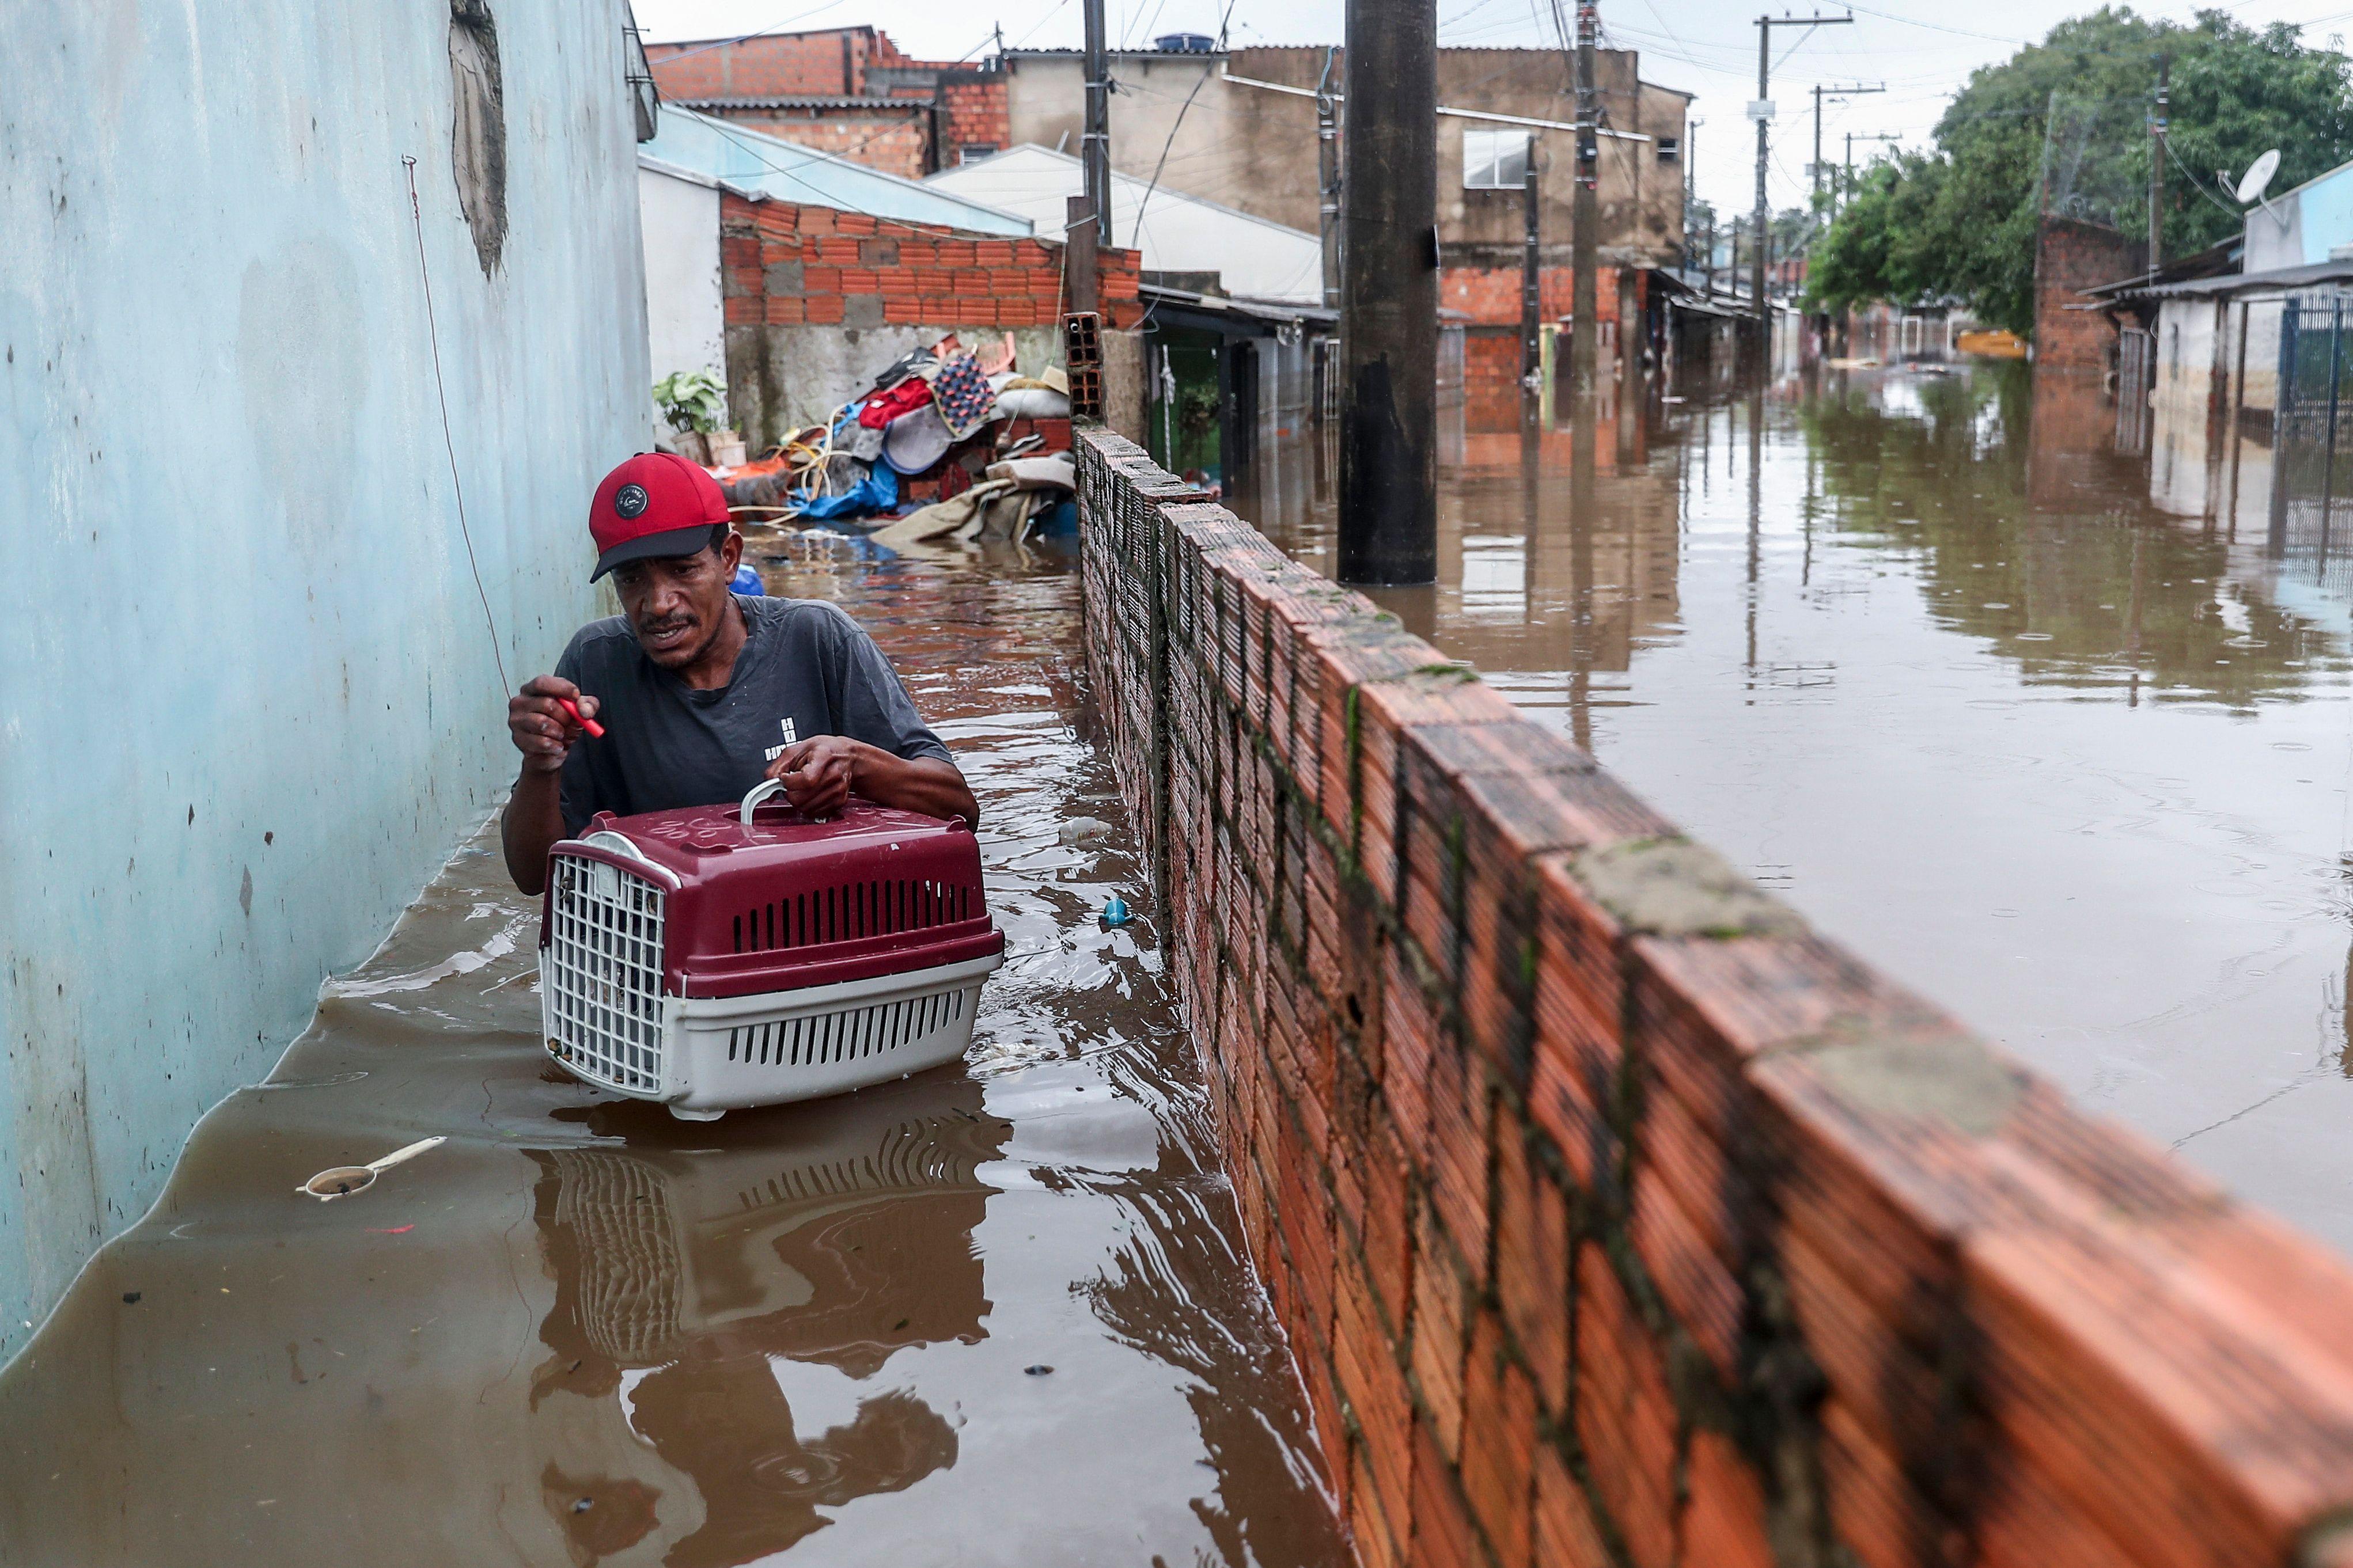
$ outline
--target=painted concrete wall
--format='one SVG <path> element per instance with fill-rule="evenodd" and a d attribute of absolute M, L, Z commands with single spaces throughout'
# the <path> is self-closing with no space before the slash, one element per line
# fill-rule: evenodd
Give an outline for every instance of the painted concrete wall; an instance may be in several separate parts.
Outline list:
<path fill-rule="evenodd" d="M 2329 261 L 2334 247 L 2353 244 L 2353 163 L 2328 172 L 2289 191 L 2273 195 L 2248 210 L 2244 221 L 2244 254 L 2242 271 L 2252 273 Z"/>
<path fill-rule="evenodd" d="M 1110 156 L 1116 170 L 1243 211 L 1312 234 L 1319 228 L 1315 89 L 1326 68 L 1324 47 L 1261 47 L 1205 55 L 1114 50 L 1111 67 L 1121 89 L 1110 100 Z M 1609 127 L 1647 140 L 1607 139 L 1598 183 L 1604 260 L 1614 265 L 1665 265 L 1679 258 L 1683 238 L 1683 144 L 1689 100 L 1683 93 L 1641 80 L 1635 51 L 1602 50 L 1596 73 Z M 1557 52 L 1536 49 L 1440 49 L 1438 99 L 1443 107 L 1561 122 L 1574 121 L 1574 96 Z M 1517 191 L 1465 191 L 1462 186 L 1462 132 L 1506 127 L 1442 112 L 1438 123 L 1440 237 L 1451 263 L 1516 265 L 1525 228 Z M 1014 52 L 1005 56 L 1010 140 L 1077 153 L 1082 102 L 1082 62 L 1075 52 Z M 1538 130 L 1541 222 L 1547 259 L 1567 265 L 1572 220 L 1574 137 L 1567 132 Z M 1660 138 L 1678 143 L 1673 161 L 1660 161 Z M 1331 79 L 1337 91 L 1345 71 L 1335 62 Z"/>
<path fill-rule="evenodd" d="M 596 478 L 645 439 L 649 380 L 631 113 L 623 81 L 621 0 L 491 0 L 502 71 L 506 233 L 501 262 L 487 277 L 455 187 L 450 7 L 353 0 L 97 0 L 17 8 L 0 40 L 10 104 L 0 121 L 0 220 L 13 237 L 0 288 L 0 574 L 12 595 L 0 721 L 0 1354 L 20 1344 L 90 1251 L 150 1204 L 197 1116 L 234 1087 L 259 1079 L 310 1016 L 322 976 L 357 963 L 513 774 L 491 641 L 456 524 L 401 157 L 413 154 L 459 464 L 483 581 L 512 678 L 546 667 L 591 604 L 581 521 Z"/>
<path fill-rule="evenodd" d="M 1145 270 L 1219 273 L 1228 294 L 1316 305 L 1322 299 L 1322 247 L 1318 234 L 1290 227 L 1114 170 L 1112 175 L 1113 228 L 1117 244 L 1141 249 Z M 1068 199 L 1083 192 L 1082 166 L 1077 157 L 1036 145 L 1023 145 L 928 176 L 925 184 L 1029 218 L 1040 234 L 1053 234 L 1065 221 Z"/>
<path fill-rule="evenodd" d="M 720 254 L 720 195 L 715 182 L 674 174 L 640 163 L 638 177 L 645 272 L 649 363 L 656 381 L 675 372 L 709 371 L 724 376 L 724 326 Z"/>

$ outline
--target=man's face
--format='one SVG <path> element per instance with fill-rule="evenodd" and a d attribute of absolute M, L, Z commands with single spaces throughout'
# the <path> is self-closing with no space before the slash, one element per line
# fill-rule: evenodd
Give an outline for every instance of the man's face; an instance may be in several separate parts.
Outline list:
<path fill-rule="evenodd" d="M 718 639 L 732 605 L 730 586 L 741 557 L 742 541 L 731 531 L 721 545 L 681 557 L 648 559 L 622 564 L 612 572 L 617 593 L 641 647 L 654 663 L 674 671 L 691 668 Z"/>

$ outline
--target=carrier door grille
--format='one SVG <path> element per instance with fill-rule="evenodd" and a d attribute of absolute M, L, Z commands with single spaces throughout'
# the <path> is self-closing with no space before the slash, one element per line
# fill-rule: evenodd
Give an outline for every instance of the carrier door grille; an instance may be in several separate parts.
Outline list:
<path fill-rule="evenodd" d="M 647 880 L 603 861 L 562 855 L 554 858 L 555 878 L 544 984 L 548 989 L 551 1047 L 574 1070 L 618 1089 L 652 1093 L 661 1087 L 664 895 Z"/>

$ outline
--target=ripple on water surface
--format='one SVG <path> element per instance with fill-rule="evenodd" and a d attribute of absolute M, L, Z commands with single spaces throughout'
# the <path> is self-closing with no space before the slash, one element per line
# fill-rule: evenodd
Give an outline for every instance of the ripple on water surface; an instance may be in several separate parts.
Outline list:
<path fill-rule="evenodd" d="M 692 1124 L 592 1091 L 543 1064 L 532 971 L 536 910 L 508 885 L 488 836 L 465 847 L 363 969 L 325 987 L 316 1021 L 267 1084 L 231 1097 L 193 1138 L 157 1210 L 100 1256 L 0 1383 L 0 1562 L 17 1564 L 385 1563 L 730 1565 L 771 1559 L 813 1563 L 1341 1563 L 1302 1399 L 1241 1253 L 1200 1089 L 1148 930 L 1095 922 L 1110 891 L 1135 892 L 1136 868 L 1111 785 L 1077 719 L 1075 583 L 1064 560 L 1016 553 L 899 563 L 840 540 L 759 538 L 775 590 L 837 598 L 877 635 L 972 776 L 982 802 L 989 901 L 1008 940 L 966 1063 L 849 1097 Z M 430 1132 L 449 1141 L 386 1173 L 365 1193 L 324 1205 L 292 1190 L 316 1170 L 365 1161 Z M 1065 820 L 1107 817 L 1112 832 L 1065 847 Z"/>

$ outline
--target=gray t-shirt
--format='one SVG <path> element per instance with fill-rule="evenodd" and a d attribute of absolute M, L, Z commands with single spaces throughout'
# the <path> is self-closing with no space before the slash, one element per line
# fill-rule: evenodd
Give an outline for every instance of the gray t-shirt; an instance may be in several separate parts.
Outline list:
<path fill-rule="evenodd" d="M 861 741 L 901 757 L 954 759 L 920 717 L 888 659 L 847 614 L 826 601 L 736 597 L 748 634 L 727 686 L 698 691 L 645 657 L 625 616 L 598 620 L 576 632 L 554 670 L 601 701 L 596 716 L 607 733 L 576 741 L 561 772 L 559 798 L 567 832 L 577 833 L 599 809 L 619 815 L 734 802 L 758 783 L 776 752 L 793 742 L 828 732 Z"/>

